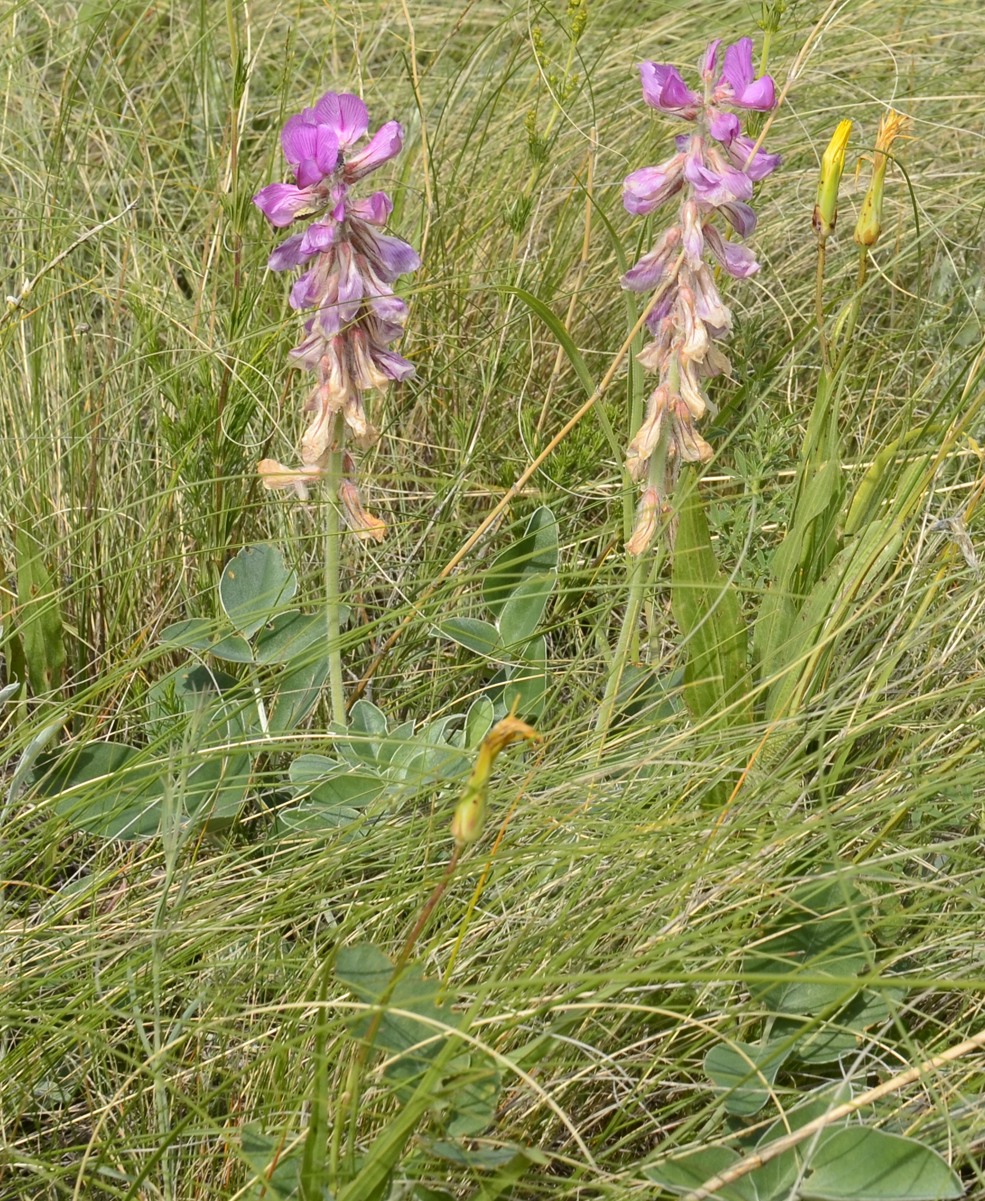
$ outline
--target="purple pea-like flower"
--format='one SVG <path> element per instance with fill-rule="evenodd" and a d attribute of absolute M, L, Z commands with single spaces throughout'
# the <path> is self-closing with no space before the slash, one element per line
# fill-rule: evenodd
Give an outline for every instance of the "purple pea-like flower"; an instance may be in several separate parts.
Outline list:
<path fill-rule="evenodd" d="M 363 199 L 350 198 L 350 187 L 401 151 L 404 136 L 398 121 L 385 122 L 367 142 L 369 115 L 363 100 L 350 93 L 327 92 L 311 107 L 286 120 L 280 140 L 295 182 L 271 184 L 257 192 L 253 200 L 274 226 L 283 228 L 304 217 L 318 217 L 302 232 L 293 234 L 273 250 L 268 265 L 275 272 L 303 268 L 290 291 L 292 308 L 312 312 L 304 327 L 304 338 L 290 353 L 296 361 L 319 377 L 305 407 L 310 419 L 301 442 L 301 467 L 293 471 L 270 459 L 259 465 L 264 484 L 271 488 L 292 488 L 300 495 L 328 469 L 330 457 L 340 451 L 345 429 L 360 446 L 368 446 L 377 435 L 364 410 L 363 394 L 412 375 L 413 365 L 389 348 L 402 334 L 408 306 L 391 289 L 396 278 L 419 267 L 419 256 L 407 242 L 382 232 L 394 206 L 385 192 L 378 191 Z M 358 516 L 363 531 L 370 527 L 381 537 L 382 524 L 363 511 L 352 479 L 343 480 L 342 511 Z"/>
<path fill-rule="evenodd" d="M 646 215 L 680 195 L 677 219 L 659 237 L 655 245 L 622 278 L 623 287 L 636 291 L 657 293 L 646 322 L 653 337 L 638 357 L 642 366 L 659 373 L 659 382 L 648 403 L 644 420 L 628 448 L 626 466 L 633 478 L 643 482 L 643 498 L 637 513 L 637 523 L 626 550 L 639 555 L 656 535 L 656 515 L 666 507 L 661 497 L 681 461 L 706 461 L 714 453 L 694 424 L 714 408 L 705 390 L 705 380 L 729 372 L 728 359 L 717 344 L 729 335 L 732 320 L 705 257 L 732 278 L 746 278 L 760 269 L 750 248 L 725 236 L 716 221 L 719 214 L 737 238 L 748 238 L 756 229 L 756 215 L 750 204 L 754 184 L 772 173 L 780 158 L 764 150 L 742 131 L 742 117 L 732 109 L 766 111 L 776 106 L 775 87 L 770 76 L 754 77 L 751 39 L 744 38 L 725 49 L 719 75 L 719 40 L 709 43 L 699 66 L 704 92 L 693 91 L 672 65 L 648 62 L 639 66 L 645 103 L 660 112 L 693 122 L 693 132 L 675 137 L 676 154 L 661 165 L 636 169 L 624 181 L 624 204 L 629 213 Z"/>

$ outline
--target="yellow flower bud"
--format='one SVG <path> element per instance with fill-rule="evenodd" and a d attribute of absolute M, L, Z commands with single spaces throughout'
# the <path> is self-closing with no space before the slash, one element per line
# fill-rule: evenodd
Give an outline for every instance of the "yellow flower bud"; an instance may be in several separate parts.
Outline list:
<path fill-rule="evenodd" d="M 822 158 L 820 178 L 812 221 L 814 229 L 822 240 L 832 233 L 836 225 L 837 215 L 838 192 L 844 167 L 847 145 L 852 127 L 852 120 L 841 120 L 837 127 Z"/>
<path fill-rule="evenodd" d="M 486 736 L 480 746 L 474 767 L 452 819 L 451 832 L 456 845 L 461 848 L 474 842 L 480 837 L 486 820 L 486 797 L 490 776 L 495 759 L 502 750 L 511 743 L 520 739 L 537 743 L 542 738 L 534 729 L 518 718 L 507 716 L 497 723 Z"/>
<path fill-rule="evenodd" d="M 882 220 L 885 177 L 889 154 L 896 139 L 905 133 L 908 123 L 907 117 L 889 109 L 881 119 L 876 139 L 872 178 L 864 199 L 854 233 L 854 239 L 859 246 L 870 247 L 876 243 L 882 231 Z"/>

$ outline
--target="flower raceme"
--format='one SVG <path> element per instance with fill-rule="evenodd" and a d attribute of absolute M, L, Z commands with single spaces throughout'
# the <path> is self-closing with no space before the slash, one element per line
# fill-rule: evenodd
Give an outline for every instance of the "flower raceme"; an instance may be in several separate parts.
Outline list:
<path fill-rule="evenodd" d="M 292 488 L 304 499 L 308 485 L 324 475 L 330 456 L 341 451 L 345 430 L 364 449 L 378 437 L 365 412 L 363 394 L 411 376 L 414 367 L 390 347 L 402 334 L 407 308 L 390 287 L 399 276 L 416 269 L 421 262 L 410 244 L 381 232 L 394 206 L 385 192 L 378 191 L 363 199 L 351 198 L 350 187 L 402 150 L 403 132 L 397 121 L 388 121 L 361 147 L 370 127 L 366 104 L 354 94 L 327 92 L 315 105 L 288 119 L 281 133 L 282 150 L 294 176 L 294 183 L 273 183 L 259 190 L 253 201 L 276 228 L 284 228 L 303 218 L 315 218 L 303 232 L 295 233 L 274 249 L 268 264 L 273 271 L 302 269 L 289 294 L 293 309 L 312 312 L 304 326 L 304 336 L 290 355 L 319 378 L 304 407 L 311 417 L 301 442 L 301 468 L 291 470 L 272 460 L 261 461 L 258 469 L 267 488 Z M 360 537 L 381 540 L 385 526 L 363 509 L 354 482 L 345 478 L 340 499 L 351 528 Z M 345 455 L 346 475 L 352 470 L 351 458 Z"/>
<path fill-rule="evenodd" d="M 644 485 L 636 526 L 626 548 L 631 555 L 644 552 L 658 529 L 656 516 L 665 504 L 668 471 L 675 472 L 681 461 L 708 461 L 713 451 L 694 426 L 713 407 L 705 392 L 705 380 L 729 371 L 729 361 L 717 345 L 729 335 L 733 319 L 720 294 L 708 258 L 730 277 L 745 278 L 759 270 L 753 251 L 733 238 L 748 238 L 756 228 L 756 214 L 750 206 L 754 185 L 775 170 L 780 160 L 743 133 L 741 116 L 732 110 L 768 111 L 776 106 L 775 87 L 770 75 L 754 76 L 751 39 L 743 38 L 719 55 L 720 39 L 709 44 L 700 64 L 702 90 L 692 90 L 674 66 L 646 61 L 640 65 L 644 101 L 657 111 L 690 122 L 694 131 L 675 138 L 675 153 L 663 163 L 634 171 L 624 180 L 624 204 L 629 213 L 646 216 L 678 197 L 677 219 L 660 234 L 654 246 L 621 279 L 625 289 L 658 293 L 646 322 L 653 339 L 638 357 L 643 366 L 658 373 L 658 384 L 649 397 L 645 416 L 627 451 L 627 470 Z M 723 220 L 728 238 L 715 220 Z"/>

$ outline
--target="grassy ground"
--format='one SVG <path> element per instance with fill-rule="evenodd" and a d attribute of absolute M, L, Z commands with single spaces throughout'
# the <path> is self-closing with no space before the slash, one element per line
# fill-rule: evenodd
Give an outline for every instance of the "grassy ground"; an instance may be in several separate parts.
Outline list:
<path fill-rule="evenodd" d="M 597 380 L 628 330 L 615 241 L 631 259 L 642 233 L 619 203 L 622 175 L 660 158 L 667 127 L 643 110 L 634 65 L 641 57 L 692 63 L 709 35 L 752 34 L 759 6 L 722 0 L 699 14 L 690 3 L 589 0 L 587 29 L 570 59 L 564 8 L 495 2 L 212 3 L 21 3 L 6 6 L 0 44 L 6 291 L 37 282 L 3 320 L 0 412 L 6 467 L 0 482 L 4 678 L 28 679 L 27 695 L 0 711 L 7 780 L 35 738 L 147 740 L 148 690 L 182 658 L 158 640 L 168 622 L 215 614 L 214 585 L 239 547 L 269 540 L 284 548 L 312 605 L 322 589 L 322 501 L 294 505 L 259 488 L 253 465 L 266 454 L 292 461 L 305 383 L 285 368 L 297 328 L 281 281 L 264 270 L 274 239 L 250 197 L 281 172 L 277 132 L 285 116 L 329 88 L 359 90 L 376 122 L 399 118 L 408 140 L 386 181 L 397 202 L 391 226 L 422 250 L 403 347 L 419 374 L 384 400 L 381 442 L 360 464 L 371 502 L 392 527 L 381 547 L 345 542 L 344 582 L 354 614 L 344 655 L 350 688 L 403 616 L 414 617 L 373 677 L 368 695 L 396 723 L 465 711 L 492 671 L 435 633 L 448 614 L 481 616 L 480 578 L 539 503 L 556 513 L 561 539 L 558 592 L 548 613 L 549 681 L 541 751 L 500 763 L 492 829 L 456 875 L 414 953 L 498 1059 L 504 1082 L 495 1121 L 476 1144 L 532 1146 L 542 1157 L 501 1193 L 412 1145 L 397 1177 L 462 1196 L 654 1197 L 641 1166 L 657 1152 L 739 1133 L 701 1067 L 710 1048 L 755 1036 L 763 1021 L 747 955 L 795 888 L 816 879 L 858 889 L 867 961 L 859 974 L 887 1005 L 841 1061 L 779 1076 L 770 1116 L 834 1077 L 863 1089 L 953 1046 L 982 1029 L 983 586 L 933 520 L 962 514 L 978 542 L 982 416 L 935 458 L 945 430 L 982 407 L 981 14 L 963 2 L 790 3 L 770 56 L 780 82 L 820 19 L 825 24 L 769 134 L 785 165 L 760 187 L 759 276 L 734 284 L 736 382 L 720 390 L 709 498 L 719 560 L 753 613 L 782 527 L 817 374 L 810 219 L 819 155 L 838 118 L 856 119 L 855 149 L 870 148 L 886 103 L 914 118 L 890 192 L 840 427 L 850 481 L 912 429 L 893 461 L 925 455 L 926 479 L 891 572 L 852 609 L 788 751 L 768 766 L 754 763 L 765 727 L 752 724 L 725 741 L 691 724 L 672 694 L 682 648 L 670 610 L 666 562 L 655 556 L 639 658 L 662 691 L 621 712 L 602 749 L 593 733 L 625 602 L 623 478 L 603 421 L 589 413 L 512 503 L 505 519 L 421 605 L 421 594 L 585 396 L 551 332 L 517 292 L 529 291 L 564 320 Z M 251 1123 L 285 1145 L 307 1125 L 318 1064 L 333 1125 L 352 1077 L 351 993 L 322 977 L 338 946 L 367 939 L 394 956 L 445 866 L 453 790 L 396 794 L 359 838 L 275 839 L 271 816 L 290 760 L 334 745 L 323 706 L 261 762 L 242 819 L 230 832 L 115 843 L 81 834 L 21 777 L 9 788 L 0 853 L 0 1197 L 258 1197 L 240 1135 Z M 980 1049 L 884 1098 L 869 1116 L 944 1153 L 983 1197 Z M 371 1060 L 352 1132 L 362 1152 L 396 1110 Z M 849 210 L 828 273 L 831 312 L 852 294 L 855 265 Z M 629 438 L 622 378 L 599 405 L 622 445 Z M 754 761 L 729 810 L 711 806 L 717 777 Z M 844 209 L 854 210 L 866 184 L 846 176 Z"/>

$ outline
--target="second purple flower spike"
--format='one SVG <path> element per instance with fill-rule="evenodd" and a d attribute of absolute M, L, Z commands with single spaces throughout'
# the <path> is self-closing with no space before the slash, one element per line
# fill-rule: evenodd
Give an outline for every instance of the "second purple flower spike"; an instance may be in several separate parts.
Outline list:
<path fill-rule="evenodd" d="M 716 344 L 726 340 L 733 322 L 705 257 L 730 276 L 743 279 L 759 270 L 753 251 L 724 235 L 751 236 L 757 219 L 750 205 L 754 184 L 772 172 L 780 161 L 742 133 L 742 118 L 732 109 L 766 111 L 776 106 L 775 86 L 769 75 L 754 76 L 751 39 L 745 37 L 725 50 L 719 72 L 719 40 L 709 43 L 700 65 L 702 89 L 691 90 L 675 66 L 645 61 L 640 67 L 644 101 L 659 112 L 693 123 L 693 132 L 676 137 L 676 152 L 663 163 L 634 171 L 624 180 L 624 205 L 630 213 L 644 215 L 655 211 L 673 197 L 680 197 L 676 221 L 663 230 L 653 248 L 623 276 L 623 286 L 632 291 L 661 292 L 646 322 L 654 339 L 639 356 L 642 365 L 657 372 L 660 380 L 648 400 L 646 414 L 627 451 L 627 470 L 644 485 L 636 526 L 626 548 L 632 555 L 644 551 L 656 533 L 658 512 L 666 503 L 669 482 L 681 461 L 707 461 L 713 451 L 694 426 L 713 407 L 705 392 L 705 380 L 729 370 L 729 361 Z M 724 218 L 725 234 L 715 220 Z"/>

